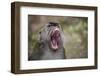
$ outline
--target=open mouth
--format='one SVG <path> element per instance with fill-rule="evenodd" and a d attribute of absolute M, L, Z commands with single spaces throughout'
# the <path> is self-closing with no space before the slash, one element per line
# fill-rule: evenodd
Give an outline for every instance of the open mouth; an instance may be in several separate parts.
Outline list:
<path fill-rule="evenodd" d="M 54 30 L 50 31 L 50 38 L 49 42 L 50 46 L 53 50 L 57 50 L 59 47 L 60 34 L 59 28 L 55 28 Z"/>

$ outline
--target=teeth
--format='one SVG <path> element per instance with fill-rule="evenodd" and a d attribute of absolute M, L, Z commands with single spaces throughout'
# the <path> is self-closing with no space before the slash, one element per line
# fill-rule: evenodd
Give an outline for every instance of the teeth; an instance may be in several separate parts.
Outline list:
<path fill-rule="evenodd" d="M 55 28 L 54 31 L 58 31 L 57 30 L 59 31 L 59 28 Z"/>
<path fill-rule="evenodd" d="M 53 31 L 54 34 L 55 31 L 59 31 L 58 27 L 57 29 L 56 27 Z"/>

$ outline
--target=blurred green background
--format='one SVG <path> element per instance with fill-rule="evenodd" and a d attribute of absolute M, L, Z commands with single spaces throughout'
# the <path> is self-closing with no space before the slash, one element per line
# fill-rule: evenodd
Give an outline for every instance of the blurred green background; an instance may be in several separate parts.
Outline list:
<path fill-rule="evenodd" d="M 32 51 L 34 51 L 33 49 L 36 45 L 38 41 L 38 33 L 42 28 L 44 26 L 49 22 L 58 22 L 61 26 L 63 30 L 64 36 L 63 34 L 64 38 L 63 36 L 64 40 L 63 38 L 64 42 L 63 40 L 64 43 L 65 53 L 67 59 L 80 58 L 87 58 L 88 56 L 88 40 L 87 42 L 88 38 L 88 18 L 86 17 L 77 17 L 61 16 L 53 16 L 37 15 L 28 15 L 28 52 L 29 56 L 31 55 Z"/>

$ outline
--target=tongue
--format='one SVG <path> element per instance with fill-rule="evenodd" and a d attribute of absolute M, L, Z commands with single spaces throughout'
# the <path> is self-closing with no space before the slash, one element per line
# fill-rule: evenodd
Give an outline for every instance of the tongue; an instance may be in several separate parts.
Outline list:
<path fill-rule="evenodd" d="M 54 40 L 52 40 L 53 47 L 54 46 L 56 45 L 56 41 Z"/>
<path fill-rule="evenodd" d="M 56 50 L 58 48 L 57 43 L 57 41 L 55 39 L 51 41 L 51 44 L 52 48 Z"/>

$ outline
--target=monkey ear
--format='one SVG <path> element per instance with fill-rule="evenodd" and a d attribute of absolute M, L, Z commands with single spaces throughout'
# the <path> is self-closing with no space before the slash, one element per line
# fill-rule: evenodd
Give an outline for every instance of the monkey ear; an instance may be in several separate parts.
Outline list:
<path fill-rule="evenodd" d="M 43 42 L 41 36 L 41 31 L 39 31 L 37 40 L 38 40 L 39 43 L 42 43 Z"/>

